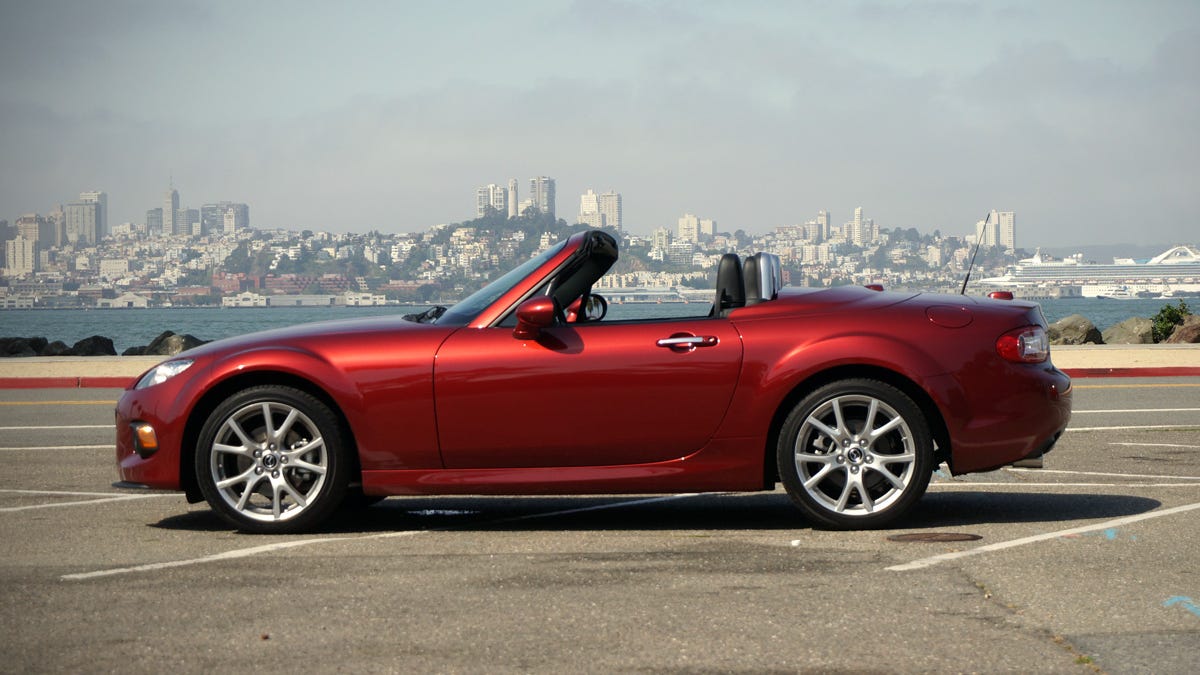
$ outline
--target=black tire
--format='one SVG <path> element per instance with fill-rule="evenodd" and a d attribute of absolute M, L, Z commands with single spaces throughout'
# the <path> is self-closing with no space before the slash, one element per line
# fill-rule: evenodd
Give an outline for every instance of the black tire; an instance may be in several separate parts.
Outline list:
<path fill-rule="evenodd" d="M 319 525 L 339 506 L 348 488 L 350 464 L 345 434 L 336 415 L 323 402 L 303 391 L 287 386 L 257 386 L 238 392 L 221 403 L 209 416 L 201 431 L 195 455 L 196 479 L 205 498 L 216 514 L 240 530 L 253 533 L 278 534 L 308 531 Z"/>
<path fill-rule="evenodd" d="M 918 405 L 904 392 L 886 383 L 868 379 L 848 379 L 825 384 L 802 399 L 791 411 L 782 427 L 777 450 L 778 473 L 791 499 L 816 526 L 833 529 L 871 529 L 885 526 L 906 515 L 926 491 L 933 468 L 933 443 L 928 423 Z"/>

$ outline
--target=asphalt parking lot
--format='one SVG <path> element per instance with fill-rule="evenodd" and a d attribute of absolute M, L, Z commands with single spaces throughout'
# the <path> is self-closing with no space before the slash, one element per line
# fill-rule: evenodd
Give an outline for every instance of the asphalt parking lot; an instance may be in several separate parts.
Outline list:
<path fill-rule="evenodd" d="M 851 671 L 1195 672 L 1200 647 L 1200 378 L 1119 379 L 1077 379 L 1073 425 L 1041 470 L 1012 469 L 958 478 L 938 474 L 914 518 L 887 532 L 830 532 L 811 529 L 780 490 L 774 493 L 556 498 L 392 498 L 363 512 L 343 514 L 319 534 L 271 537 L 234 533 L 201 504 L 189 506 L 180 495 L 140 494 L 114 490 L 112 409 L 119 391 L 103 389 L 0 390 L 0 672 L 195 672 L 219 670 L 388 672 Z M 979 537 L 966 541 L 899 542 L 895 534 Z"/>

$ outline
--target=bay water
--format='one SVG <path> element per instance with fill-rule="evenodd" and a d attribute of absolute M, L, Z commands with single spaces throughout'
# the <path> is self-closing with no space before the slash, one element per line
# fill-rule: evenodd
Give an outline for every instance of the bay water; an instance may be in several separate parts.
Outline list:
<path fill-rule="evenodd" d="M 190 334 L 202 340 L 213 340 L 262 330 L 312 322 L 374 316 L 402 315 L 423 310 L 428 306 L 387 306 L 383 307 L 308 307 L 218 308 L 83 309 L 49 310 L 34 309 L 0 310 L 0 337 L 44 337 L 51 341 L 60 340 L 69 345 L 89 336 L 100 335 L 112 339 L 118 354 L 130 347 L 146 345 L 165 330 L 181 334 Z M 1079 314 L 1089 319 L 1101 330 L 1132 317 L 1152 318 L 1164 305 L 1178 305 L 1178 300 L 1148 299 L 1115 300 L 1111 299 L 1077 298 L 1040 301 L 1047 321 L 1053 322 L 1073 314 Z M 610 305 L 609 319 L 631 319 L 661 317 L 700 316 L 706 314 L 709 307 L 703 303 L 637 304 Z M 1195 305 L 1200 306 L 1200 301 L 1192 299 Z"/>

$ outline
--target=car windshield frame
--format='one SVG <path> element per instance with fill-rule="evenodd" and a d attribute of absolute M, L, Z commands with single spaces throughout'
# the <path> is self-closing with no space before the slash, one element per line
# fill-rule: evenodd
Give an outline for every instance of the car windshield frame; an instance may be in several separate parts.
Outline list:
<path fill-rule="evenodd" d="M 526 261 L 448 309 L 436 321 L 436 325 L 459 326 L 467 326 L 480 314 L 503 296 L 521 280 L 525 278 L 550 260 L 567 246 L 569 240 L 564 240 Z"/>

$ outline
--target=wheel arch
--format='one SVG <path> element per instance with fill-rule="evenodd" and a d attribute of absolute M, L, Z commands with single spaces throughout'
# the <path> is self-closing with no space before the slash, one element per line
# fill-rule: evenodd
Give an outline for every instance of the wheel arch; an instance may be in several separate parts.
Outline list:
<path fill-rule="evenodd" d="M 764 487 L 771 491 L 780 480 L 776 459 L 776 451 L 782 428 L 787 417 L 798 402 L 814 390 L 832 382 L 849 379 L 873 379 L 895 387 L 911 398 L 920 409 L 928 423 L 935 445 L 935 466 L 948 459 L 950 455 L 950 441 L 949 434 L 943 415 L 931 396 L 917 383 L 899 372 L 880 366 L 865 364 L 849 364 L 832 367 L 812 374 L 795 384 L 781 401 L 772 417 L 763 453 Z"/>
<path fill-rule="evenodd" d="M 202 428 L 208 418 L 220 403 L 239 391 L 257 386 L 286 386 L 302 391 L 316 398 L 329 408 L 337 419 L 343 433 L 351 469 L 350 484 L 361 483 L 361 469 L 353 430 L 344 411 L 327 391 L 315 382 L 291 373 L 271 370 L 256 370 L 238 374 L 218 382 L 201 396 L 188 415 L 180 448 L 180 483 L 190 504 L 204 501 L 194 471 L 196 447 Z"/>

